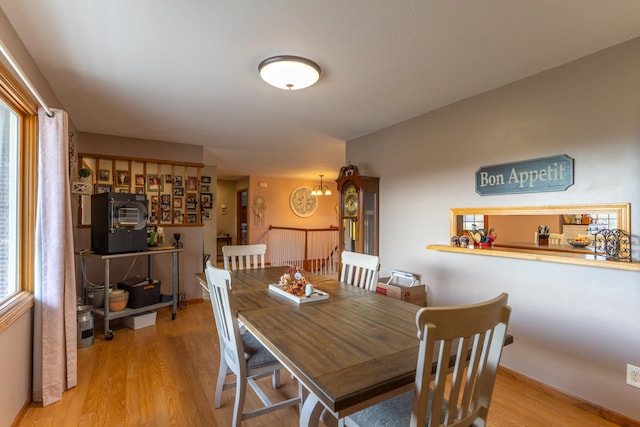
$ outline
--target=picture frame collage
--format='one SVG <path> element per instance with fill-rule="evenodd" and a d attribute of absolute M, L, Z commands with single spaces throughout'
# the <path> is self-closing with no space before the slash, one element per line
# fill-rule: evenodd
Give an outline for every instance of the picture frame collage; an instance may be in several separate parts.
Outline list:
<path fill-rule="evenodd" d="M 81 167 L 91 171 L 92 186 L 94 194 L 106 192 L 120 192 L 146 195 L 149 206 L 148 225 L 174 225 L 185 226 L 202 225 L 203 221 L 210 220 L 214 202 L 211 186 L 211 176 L 201 176 L 201 164 L 173 164 L 168 162 L 152 160 L 130 160 L 82 154 L 79 163 Z"/>

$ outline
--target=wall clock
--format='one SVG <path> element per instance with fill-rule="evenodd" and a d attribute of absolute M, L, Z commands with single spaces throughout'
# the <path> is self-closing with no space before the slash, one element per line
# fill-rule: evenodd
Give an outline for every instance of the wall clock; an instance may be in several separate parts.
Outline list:
<path fill-rule="evenodd" d="M 317 209 L 319 203 L 315 195 L 311 195 L 312 187 L 304 186 L 299 186 L 293 190 L 290 196 L 290 207 L 294 214 L 304 218 L 313 215 Z"/>

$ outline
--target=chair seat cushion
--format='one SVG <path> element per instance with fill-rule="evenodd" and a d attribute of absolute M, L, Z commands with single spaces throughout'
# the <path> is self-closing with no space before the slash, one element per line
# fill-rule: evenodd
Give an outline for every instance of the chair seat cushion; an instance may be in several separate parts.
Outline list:
<path fill-rule="evenodd" d="M 355 413 L 349 416 L 347 425 L 351 426 L 353 422 L 358 426 L 365 427 L 410 426 L 414 393 L 410 391 L 402 394 L 398 395 Z M 427 406 L 427 413 L 430 412 L 432 394 L 430 391 Z M 444 423 L 444 410 L 442 415 L 440 422 Z M 446 400 L 443 404 L 443 408 L 446 408 Z"/>
<path fill-rule="evenodd" d="M 278 363 L 278 360 L 250 333 L 241 334 L 244 350 L 244 355 L 247 362 L 247 367 L 250 369 Z"/>

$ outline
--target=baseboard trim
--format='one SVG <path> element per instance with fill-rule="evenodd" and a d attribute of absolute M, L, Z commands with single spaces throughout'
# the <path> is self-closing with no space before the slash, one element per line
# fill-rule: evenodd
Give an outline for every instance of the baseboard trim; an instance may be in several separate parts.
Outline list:
<path fill-rule="evenodd" d="M 616 424 L 622 427 L 640 427 L 640 421 L 634 420 L 609 409 L 601 407 L 577 397 L 565 393 L 553 388 L 548 385 L 510 369 L 500 366 L 499 369 L 500 374 L 512 377 L 527 384 L 527 386 L 532 388 L 540 392 L 550 395 L 555 398 L 587 412 L 595 415 L 603 419 Z"/>
<path fill-rule="evenodd" d="M 19 426 L 22 419 L 23 418 L 32 402 L 31 397 L 28 397 L 12 423 L 10 427 L 15 427 Z"/>

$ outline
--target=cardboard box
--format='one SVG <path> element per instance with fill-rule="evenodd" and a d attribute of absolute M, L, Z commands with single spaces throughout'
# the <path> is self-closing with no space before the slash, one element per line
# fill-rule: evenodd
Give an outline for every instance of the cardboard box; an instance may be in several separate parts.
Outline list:
<path fill-rule="evenodd" d="M 140 313 L 129 316 L 123 318 L 123 323 L 128 327 L 134 329 L 140 329 L 146 327 L 155 325 L 156 318 L 157 314 L 155 311 Z"/>
<path fill-rule="evenodd" d="M 376 287 L 376 293 L 384 295 L 418 305 L 423 307 L 426 306 L 426 285 L 420 284 L 420 276 L 416 274 L 395 270 L 391 270 L 391 277 L 385 278 L 380 278 Z"/>
<path fill-rule="evenodd" d="M 150 305 L 160 303 L 160 281 L 144 278 L 132 278 L 122 282 L 118 282 L 118 289 L 123 289 L 129 292 L 129 297 L 127 307 L 132 308 L 139 308 Z"/>

